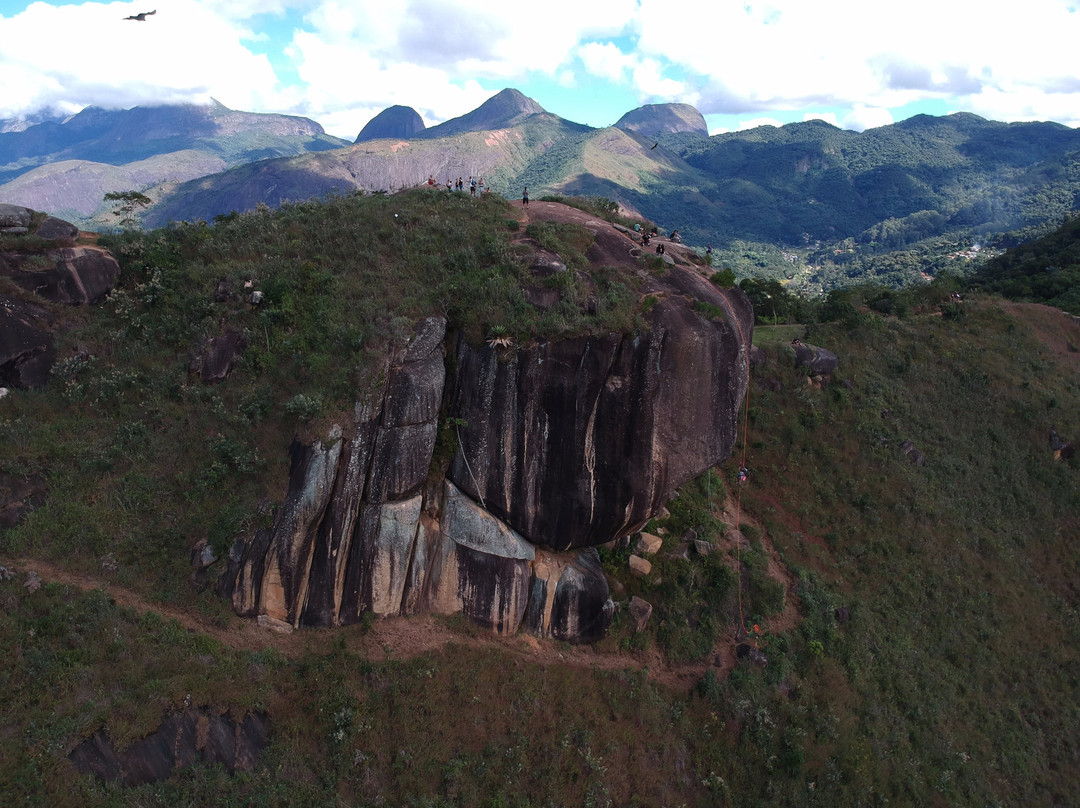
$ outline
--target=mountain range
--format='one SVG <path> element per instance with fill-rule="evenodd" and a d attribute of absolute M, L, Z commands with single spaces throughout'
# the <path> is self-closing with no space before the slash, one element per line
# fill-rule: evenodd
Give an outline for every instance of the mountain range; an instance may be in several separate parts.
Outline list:
<path fill-rule="evenodd" d="M 921 116 L 859 133 L 814 121 L 709 136 L 702 114 L 687 104 L 648 105 L 629 112 L 609 128 L 593 128 L 558 117 L 516 90 L 505 89 L 468 114 L 428 128 L 410 107 L 392 107 L 375 117 L 351 144 L 326 135 L 319 125 L 301 118 L 234 112 L 219 105 L 141 108 L 116 112 L 88 109 L 63 122 L 48 120 L 13 131 L 12 121 L 0 124 L 0 200 L 64 215 L 90 229 L 113 223 L 102 200 L 107 191 L 138 189 L 154 200 L 141 219 L 148 226 L 202 218 L 329 194 L 395 190 L 433 179 L 441 185 L 474 175 L 496 192 L 516 198 L 527 185 L 535 199 L 544 194 L 605 196 L 665 229 L 679 229 L 691 244 L 715 244 L 722 260 L 743 273 L 783 277 L 807 287 L 825 288 L 865 276 L 900 284 L 946 270 L 965 272 L 972 246 L 1007 246 L 1054 229 L 1065 214 L 1080 206 L 1080 132 L 1056 123 L 999 123 L 963 112 L 941 117 Z"/>

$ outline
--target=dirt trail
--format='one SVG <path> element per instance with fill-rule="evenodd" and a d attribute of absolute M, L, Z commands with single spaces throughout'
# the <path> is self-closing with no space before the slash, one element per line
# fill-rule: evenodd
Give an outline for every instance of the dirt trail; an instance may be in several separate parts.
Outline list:
<path fill-rule="evenodd" d="M 663 685 L 683 692 L 691 689 L 711 666 L 721 678 L 734 666 L 736 640 L 734 627 L 722 636 L 706 661 L 676 666 L 668 665 L 657 648 L 638 653 L 602 651 L 591 645 L 576 646 L 535 637 L 523 632 L 507 637 L 455 630 L 433 615 L 378 619 L 366 634 L 359 626 L 329 629 L 305 629 L 281 634 L 258 625 L 254 620 L 233 617 L 226 627 L 186 610 L 150 601 L 138 593 L 114 583 L 70 571 L 48 561 L 24 558 L 2 563 L 23 579 L 32 570 L 45 582 L 66 585 L 82 591 L 103 590 L 119 605 L 140 613 L 153 612 L 192 631 L 213 637 L 229 648 L 256 652 L 270 647 L 287 657 L 296 659 L 308 653 L 325 653 L 342 638 L 351 651 L 370 661 L 391 658 L 406 659 L 426 653 L 436 653 L 451 644 L 476 649 L 496 649 L 538 665 L 564 665 L 601 670 L 648 669 L 650 678 Z M 788 629 L 798 621 L 797 612 L 789 597 L 786 612 L 769 624 L 774 632 Z M 718 516 L 730 524 L 733 517 L 728 514 L 729 502 Z M 777 564 L 775 570 L 788 585 L 791 577 Z M 770 561 L 769 575 L 774 575 L 774 565 Z M 771 556 L 776 552 L 767 544 Z"/>
<path fill-rule="evenodd" d="M 153 612 L 168 620 L 173 620 L 190 631 L 210 636 L 234 650 L 255 651 L 272 648 L 286 657 L 296 659 L 308 653 L 327 653 L 342 637 L 349 650 L 368 660 L 407 659 L 429 652 L 436 653 L 451 644 L 476 649 L 497 649 L 533 663 L 543 665 L 561 665 L 608 670 L 647 668 L 651 678 L 663 685 L 686 691 L 700 680 L 711 661 L 675 667 L 667 666 L 658 649 L 636 654 L 598 651 L 594 646 L 578 646 L 542 639 L 523 633 L 508 637 L 454 630 L 432 615 L 378 619 L 367 633 L 358 626 L 328 629 L 305 628 L 291 633 L 280 633 L 260 626 L 253 620 L 234 617 L 226 628 L 185 610 L 150 601 L 130 589 L 89 576 L 71 572 L 48 561 L 23 558 L 1 562 L 23 579 L 32 570 L 45 582 L 66 585 L 84 591 L 103 590 L 119 605 L 140 613 Z"/>
<path fill-rule="evenodd" d="M 359 626 L 328 629 L 305 629 L 282 634 L 260 626 L 253 620 L 232 617 L 227 626 L 185 610 L 150 601 L 136 592 L 108 581 L 72 572 L 47 561 L 26 558 L 0 562 L 24 576 L 33 569 L 45 582 L 67 585 L 83 591 L 102 589 L 118 604 L 138 612 L 154 612 L 194 632 L 210 636 L 232 649 L 253 651 L 271 648 L 292 659 L 308 653 L 325 653 L 343 637 L 348 648 L 365 659 L 410 658 L 454 645 L 478 649 L 497 649 L 537 665 L 563 665 L 610 670 L 647 668 L 650 678 L 661 684 L 684 692 L 695 686 L 710 666 L 721 678 L 734 667 L 737 639 L 734 625 L 721 637 L 705 661 L 670 667 L 656 648 L 637 653 L 602 651 L 591 645 L 576 646 L 534 637 L 523 632 L 507 637 L 451 628 L 432 615 L 378 619 L 366 634 Z M 528 209 L 516 201 L 522 229 L 531 221 L 550 220 L 580 224 L 597 234 L 596 246 L 605 264 L 637 268 L 637 258 L 630 251 L 641 247 L 592 214 L 551 202 L 530 201 Z M 769 556 L 767 574 L 784 584 L 789 593 L 784 612 L 767 622 L 772 633 L 788 630 L 798 624 L 797 604 L 790 592 L 793 581 L 763 529 L 761 541 Z M 736 503 L 730 496 L 714 515 L 728 526 L 720 548 L 735 558 L 737 549 L 731 533 L 736 526 Z M 661 238 L 679 263 L 695 264 L 679 254 L 686 248 Z M 756 523 L 744 510 L 740 516 L 742 523 Z"/>

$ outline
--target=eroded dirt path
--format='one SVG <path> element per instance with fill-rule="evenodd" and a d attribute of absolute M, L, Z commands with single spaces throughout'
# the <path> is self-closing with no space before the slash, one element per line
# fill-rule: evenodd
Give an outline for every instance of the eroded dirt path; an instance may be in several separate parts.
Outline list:
<path fill-rule="evenodd" d="M 524 632 L 506 638 L 487 634 L 478 629 L 461 631 L 447 626 L 442 619 L 429 615 L 378 619 L 366 633 L 360 626 L 325 629 L 307 628 L 284 634 L 259 626 L 255 620 L 233 617 L 225 626 L 181 608 L 153 602 L 128 588 L 94 577 L 72 572 L 48 561 L 23 558 L 0 562 L 16 573 L 20 586 L 32 570 L 45 582 L 66 585 L 82 591 L 103 590 L 119 605 L 140 613 L 153 612 L 191 631 L 209 636 L 235 650 L 256 651 L 270 648 L 293 660 L 308 654 L 325 654 L 342 639 L 351 651 L 368 660 L 408 659 L 427 653 L 437 653 L 450 644 L 480 650 L 498 650 L 531 663 L 541 665 L 564 665 L 601 670 L 647 669 L 650 677 L 659 684 L 684 692 L 689 691 L 711 667 L 718 676 L 726 675 L 735 664 L 736 635 L 734 625 L 720 638 L 707 660 L 678 666 L 669 666 L 657 648 L 638 653 L 605 651 L 591 645 L 574 645 L 535 637 Z M 769 625 L 774 632 L 785 630 L 799 619 L 790 597 L 784 614 Z M 790 576 L 777 561 L 776 571 L 789 586 Z M 727 505 L 717 518 L 729 519 Z M 769 543 L 770 556 L 776 553 Z M 771 561 L 769 575 L 775 572 Z"/>

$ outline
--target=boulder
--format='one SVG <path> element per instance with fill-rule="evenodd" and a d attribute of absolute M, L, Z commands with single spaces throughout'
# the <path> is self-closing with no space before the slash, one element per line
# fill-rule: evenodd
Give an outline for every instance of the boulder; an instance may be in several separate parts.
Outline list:
<path fill-rule="evenodd" d="M 902 442 L 900 448 L 902 453 L 907 456 L 910 462 L 920 467 L 924 465 L 925 459 L 923 454 L 915 447 L 914 442 L 909 439 Z"/>
<path fill-rule="evenodd" d="M 17 284 L 52 302 L 79 305 L 93 304 L 101 301 L 116 282 L 120 272 L 119 264 L 109 252 L 98 247 L 81 246 L 66 248 L 50 248 L 39 254 L 12 252 L 0 254 L 0 273 L 7 275 Z"/>
<path fill-rule="evenodd" d="M 9 529 L 18 524 L 26 514 L 43 503 L 47 487 L 45 480 L 37 475 L 15 475 L 0 471 L 0 529 Z"/>
<path fill-rule="evenodd" d="M 768 659 L 766 654 L 759 649 L 754 647 L 747 643 L 740 643 L 736 649 L 736 655 L 739 660 L 745 660 L 753 664 L 763 668 L 767 665 Z"/>
<path fill-rule="evenodd" d="M 31 222 L 33 213 L 30 209 L 20 206 L 7 203 L 0 203 L 0 232 L 17 233 L 23 233 L 28 232 Z"/>
<path fill-rule="evenodd" d="M 52 333 L 54 319 L 44 308 L 7 296 L 0 296 L 0 386 L 24 389 L 35 389 L 45 386 L 56 358 L 55 342 Z"/>
<path fill-rule="evenodd" d="M 132 744 L 126 750 L 118 751 L 103 729 L 76 746 L 67 756 L 76 770 L 84 774 L 92 774 L 104 782 L 118 781 L 131 786 L 161 781 L 169 778 L 176 771 L 188 768 L 196 764 L 221 764 L 231 775 L 237 771 L 251 771 L 269 741 L 270 719 L 264 711 L 250 712 L 237 722 L 227 713 L 222 714 L 205 709 L 188 709 L 165 716 L 156 731 Z"/>
<path fill-rule="evenodd" d="M 631 597 L 629 605 L 629 613 L 632 625 L 635 632 L 642 632 L 647 626 L 653 610 L 652 604 L 643 599 L 635 595 Z"/>
<path fill-rule="evenodd" d="M 444 613 L 462 612 L 474 622 L 499 634 L 507 635 L 515 633 L 522 621 L 529 598 L 535 549 L 512 529 L 477 505 L 447 481 L 442 523 L 443 541 L 440 557 L 432 567 L 433 586 L 430 600 L 432 611 Z"/>
<path fill-rule="evenodd" d="M 680 542 L 672 551 L 665 554 L 665 557 L 672 560 L 687 561 L 689 560 L 689 544 L 685 542 Z"/>
<path fill-rule="evenodd" d="M 599 556 L 593 547 L 576 553 L 553 554 L 538 550 L 534 561 L 529 600 L 524 620 L 527 630 L 536 635 L 574 643 L 591 642 L 602 638 L 607 632 L 614 609 Z"/>
<path fill-rule="evenodd" d="M 757 345 L 751 347 L 749 354 L 749 360 L 751 367 L 759 367 L 765 365 L 767 362 L 767 356 L 764 350 Z"/>
<path fill-rule="evenodd" d="M 838 363 L 836 355 L 824 348 L 800 342 L 791 346 L 794 352 L 794 361 L 795 367 L 805 367 L 811 375 L 825 375 L 830 374 L 836 370 Z"/>
<path fill-rule="evenodd" d="M 534 277 L 543 278 L 567 272 L 567 266 L 560 256 L 553 252 L 538 247 L 529 260 L 529 271 Z"/>
<path fill-rule="evenodd" d="M 652 555 L 658 552 L 661 548 L 663 541 L 661 537 L 643 531 L 635 545 L 635 551 L 643 555 Z"/>
<path fill-rule="evenodd" d="M 642 334 L 587 336 L 526 346 L 509 357 L 489 346 L 473 347 L 460 338 L 456 347 L 456 374 L 450 400 L 450 417 L 461 420 L 460 447 L 447 473 L 454 484 L 536 545 L 558 551 L 594 546 L 642 528 L 680 486 L 729 455 L 735 439 L 735 414 L 747 387 L 743 335 L 752 332 L 751 313 L 740 290 L 719 290 L 692 272 L 677 269 L 664 281 L 727 312 L 727 317 L 707 320 L 699 316 L 680 294 L 661 299 L 648 313 L 650 329 Z"/>
<path fill-rule="evenodd" d="M 629 556 L 629 565 L 631 573 L 643 577 L 647 577 L 651 572 L 652 566 L 651 562 L 636 555 Z"/>
<path fill-rule="evenodd" d="M 49 216 L 34 230 L 33 234 L 39 238 L 47 240 L 59 240 L 61 239 L 74 240 L 79 236 L 79 231 L 78 227 L 71 223 L 53 216 Z"/>
<path fill-rule="evenodd" d="M 222 335 L 212 339 L 190 365 L 190 371 L 200 377 L 204 383 L 210 384 L 222 382 L 232 371 L 248 343 L 246 337 L 239 331 L 229 329 Z"/>

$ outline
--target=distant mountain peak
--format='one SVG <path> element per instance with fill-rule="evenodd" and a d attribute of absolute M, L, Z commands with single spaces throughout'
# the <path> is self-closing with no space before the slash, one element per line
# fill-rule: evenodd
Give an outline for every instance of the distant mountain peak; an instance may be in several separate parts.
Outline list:
<path fill-rule="evenodd" d="M 680 132 L 692 132 L 708 136 L 708 128 L 702 114 L 692 105 L 681 103 L 645 105 L 627 113 L 614 124 L 616 128 L 636 132 L 648 137 L 655 137 L 661 134 Z"/>
<path fill-rule="evenodd" d="M 355 141 L 357 143 L 372 140 L 388 138 L 400 138 L 407 139 L 415 136 L 426 128 L 421 116 L 411 107 L 394 105 L 385 109 L 369 121 L 360 132 Z"/>
<path fill-rule="evenodd" d="M 547 113 L 545 109 L 537 102 L 515 89 L 507 88 L 490 98 L 473 111 L 424 131 L 423 137 L 440 137 L 472 131 L 486 131 L 508 128 L 535 114 Z"/>
<path fill-rule="evenodd" d="M 503 111 L 516 110 L 518 114 L 528 115 L 542 113 L 546 111 L 539 103 L 513 88 L 505 88 L 479 107 L 478 111 L 487 108 Z"/>

